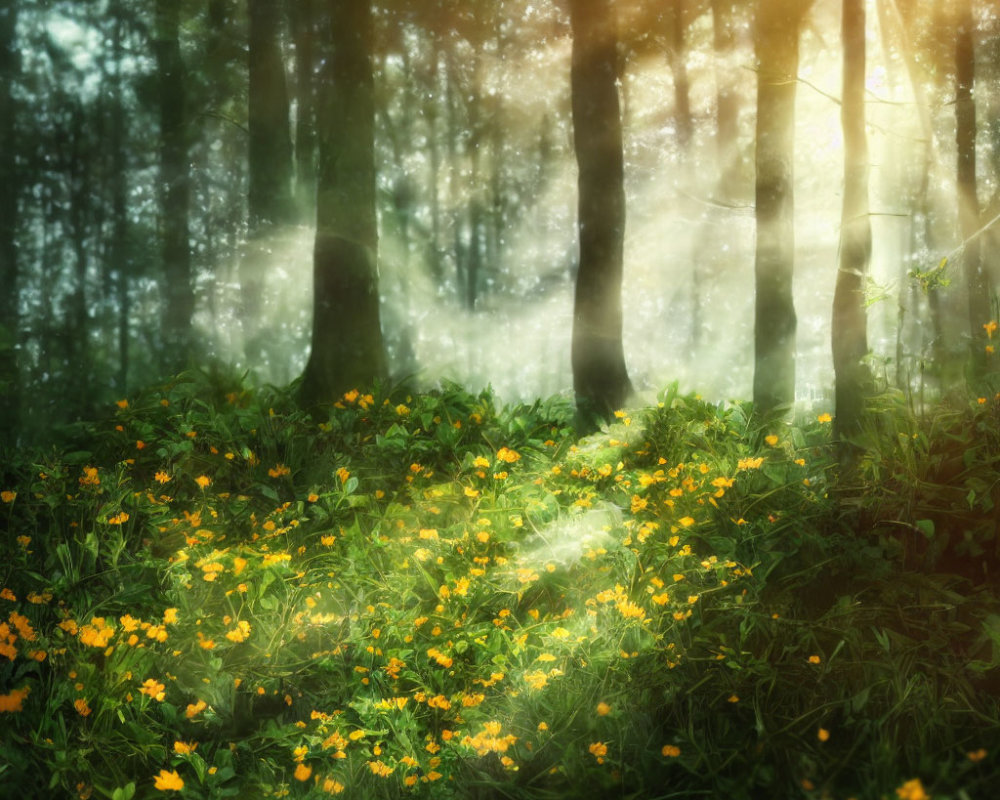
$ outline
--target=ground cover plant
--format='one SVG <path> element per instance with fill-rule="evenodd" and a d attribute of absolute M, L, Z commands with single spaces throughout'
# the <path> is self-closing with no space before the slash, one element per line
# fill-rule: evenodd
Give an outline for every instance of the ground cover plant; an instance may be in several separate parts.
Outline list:
<path fill-rule="evenodd" d="M 193 373 L 119 401 L 104 419 L 65 431 L 60 447 L 14 457 L 4 466 L 0 511 L 4 531 L 0 589 L 0 795 L 15 797 L 394 797 L 489 798 L 632 797 L 976 798 L 990 796 L 999 773 L 1000 604 L 996 597 L 997 398 L 972 398 L 920 419 L 889 397 L 861 442 L 865 455 L 849 479 L 837 475 L 827 413 L 769 430 L 756 427 L 744 405 L 714 405 L 669 389 L 654 406 L 623 412 L 598 433 L 579 439 L 568 400 L 498 408 L 490 393 L 471 394 L 454 385 L 420 395 L 399 387 L 351 391 L 317 416 L 300 410 L 286 391 L 247 388 L 237 380 Z"/>

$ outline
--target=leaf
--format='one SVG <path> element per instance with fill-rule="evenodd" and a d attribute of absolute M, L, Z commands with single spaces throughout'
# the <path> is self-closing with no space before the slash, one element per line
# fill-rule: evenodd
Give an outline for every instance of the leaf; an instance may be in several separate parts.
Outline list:
<path fill-rule="evenodd" d="M 935 528 L 934 521 L 930 519 L 922 519 L 915 522 L 915 528 L 927 538 L 930 539 L 934 537 L 935 533 Z"/>

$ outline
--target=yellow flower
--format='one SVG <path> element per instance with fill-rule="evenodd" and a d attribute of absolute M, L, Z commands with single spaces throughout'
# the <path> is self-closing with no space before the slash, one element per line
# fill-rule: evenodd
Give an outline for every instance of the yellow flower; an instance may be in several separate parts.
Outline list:
<path fill-rule="evenodd" d="M 930 796 L 925 791 L 919 778 L 908 781 L 896 789 L 897 796 L 902 800 L 930 800 Z"/>
<path fill-rule="evenodd" d="M 330 778 L 326 778 L 323 783 L 323 791 L 330 794 L 338 794 L 344 791 L 344 785 L 335 780 Z"/>
<path fill-rule="evenodd" d="M 163 791 L 179 791 L 184 788 L 184 783 L 180 776 L 176 770 L 168 772 L 164 768 L 154 779 L 154 785 L 156 789 Z"/>
<path fill-rule="evenodd" d="M 611 706 L 605 702 L 602 701 L 597 704 L 596 709 L 596 713 L 600 716 L 604 716 L 608 714 L 611 710 Z"/>
<path fill-rule="evenodd" d="M 497 459 L 507 463 L 514 463 L 520 459 L 521 455 L 515 451 L 503 446 L 497 453 Z"/>
<path fill-rule="evenodd" d="M 998 327 L 998 324 L 996 320 L 992 320 L 982 325 L 987 334 L 988 338 L 992 338 L 993 333 L 997 331 Z"/>
<path fill-rule="evenodd" d="M 828 741 L 830 737 L 830 733 L 827 729 L 820 727 L 817 732 L 817 737 L 819 741 L 824 742 Z"/>
<path fill-rule="evenodd" d="M 971 762 L 976 763 L 983 760 L 988 754 L 987 750 L 983 748 L 978 749 L 967 753 L 967 757 Z"/>
<path fill-rule="evenodd" d="M 662 755 L 666 757 L 675 757 L 679 756 L 681 752 L 679 747 L 673 745 L 664 745 L 661 751 Z"/>
<path fill-rule="evenodd" d="M 780 438 L 776 435 L 772 434 L 765 437 L 765 442 L 770 446 L 776 446 Z"/>
<path fill-rule="evenodd" d="M 290 468 L 280 462 L 272 468 L 269 468 L 268 473 L 270 477 L 277 478 L 290 473 Z"/>
<path fill-rule="evenodd" d="M 86 698 L 79 698 L 74 701 L 74 707 L 80 715 L 86 717 L 93 711 L 89 706 Z"/>
<path fill-rule="evenodd" d="M 6 713 L 19 712 L 23 710 L 22 705 L 24 700 L 30 692 L 30 686 L 26 686 L 12 691 L 6 694 L 0 694 L 0 713 Z"/>
<path fill-rule="evenodd" d="M 140 690 L 140 693 L 145 694 L 158 701 L 162 702 L 165 697 L 165 685 L 152 678 L 145 680 L 143 686 Z"/>
<path fill-rule="evenodd" d="M 5 490 L 0 493 L 0 499 L 5 503 L 11 503 L 17 498 L 17 493 L 13 491 Z"/>
<path fill-rule="evenodd" d="M 126 409 L 129 404 L 127 399 L 121 399 L 116 401 L 116 404 L 119 409 Z"/>
<path fill-rule="evenodd" d="M 591 754 L 594 755 L 598 763 L 603 763 L 605 755 L 607 755 L 608 749 L 606 744 L 602 742 L 596 742 L 590 744 L 588 749 Z"/>
<path fill-rule="evenodd" d="M 176 740 L 173 745 L 174 752 L 179 755 L 185 755 L 193 753 L 197 747 L 197 742 L 193 742 L 189 743 L 178 740 Z"/>
<path fill-rule="evenodd" d="M 185 716 L 187 719 L 191 719 L 196 716 L 207 707 L 207 703 L 202 700 L 198 700 L 196 703 L 187 705 L 185 712 Z"/>
<path fill-rule="evenodd" d="M 817 421 L 822 424 L 830 423 L 832 420 L 832 416 L 828 413 L 824 412 L 817 416 Z"/>
<path fill-rule="evenodd" d="M 813 664 L 817 664 L 821 663 L 821 658 L 817 655 L 810 655 L 808 658 L 808 663 Z"/>
<path fill-rule="evenodd" d="M 233 642 L 238 643 L 245 641 L 249 636 L 251 631 L 251 627 L 249 623 L 244 620 L 240 620 L 235 628 L 229 631 L 225 634 L 226 638 Z"/>
<path fill-rule="evenodd" d="M 312 773 L 312 768 L 302 763 L 298 763 L 294 772 L 295 779 L 302 782 L 308 780 Z"/>
<path fill-rule="evenodd" d="M 205 475 L 201 475 L 194 479 L 199 487 L 204 490 L 211 484 L 211 479 Z"/>
<path fill-rule="evenodd" d="M 681 518 L 678 522 L 683 527 L 688 527 L 692 526 L 696 521 L 690 516 L 686 516 Z"/>

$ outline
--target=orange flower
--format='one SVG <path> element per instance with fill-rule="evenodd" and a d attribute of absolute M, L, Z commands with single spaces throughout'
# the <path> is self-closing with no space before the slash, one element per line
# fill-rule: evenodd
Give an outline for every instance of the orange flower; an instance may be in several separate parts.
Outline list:
<path fill-rule="evenodd" d="M 145 694 L 158 701 L 162 702 L 165 697 L 165 685 L 152 678 L 150 678 L 143 682 L 143 686 L 140 690 L 140 693 Z"/>
<path fill-rule="evenodd" d="M 6 713 L 19 712 L 23 710 L 22 704 L 24 700 L 30 692 L 30 686 L 25 686 L 21 688 L 14 690 L 7 694 L 0 695 L 0 713 Z"/>
<path fill-rule="evenodd" d="M 205 475 L 201 475 L 194 479 L 195 481 L 201 489 L 206 489 L 211 483 L 211 479 Z"/>
<path fill-rule="evenodd" d="M 184 788 L 184 783 L 180 776 L 176 770 L 168 772 L 164 768 L 154 779 L 154 785 L 156 789 L 163 791 L 179 791 Z"/>

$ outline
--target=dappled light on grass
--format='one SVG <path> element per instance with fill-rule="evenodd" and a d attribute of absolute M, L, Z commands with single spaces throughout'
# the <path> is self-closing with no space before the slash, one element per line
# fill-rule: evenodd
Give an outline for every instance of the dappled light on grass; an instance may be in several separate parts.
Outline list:
<path fill-rule="evenodd" d="M 658 785 L 744 797 L 752 786 L 780 794 L 809 785 L 836 798 L 912 790 L 916 767 L 926 785 L 974 786 L 998 748 L 996 724 L 973 736 L 954 722 L 968 713 L 984 720 L 994 706 L 967 689 L 995 667 L 972 634 L 965 645 L 979 664 L 970 674 L 928 627 L 930 646 L 912 637 L 911 626 L 946 596 L 972 629 L 996 610 L 996 600 L 956 596 L 947 579 L 909 574 L 919 608 L 889 612 L 901 584 L 884 582 L 894 543 L 855 535 L 830 491 L 832 467 L 827 419 L 774 431 L 755 430 L 741 406 L 715 406 L 668 391 L 653 408 L 622 411 L 605 430 L 579 441 L 571 430 L 572 408 L 563 400 L 497 409 L 491 397 L 449 386 L 430 394 L 358 389 L 336 400 L 319 420 L 305 415 L 282 393 L 212 385 L 202 376 L 188 375 L 120 403 L 74 447 L 26 461 L 3 491 L 0 513 L 20 539 L 9 539 L 0 600 L 0 711 L 14 736 L 2 751 L 17 779 L 81 796 L 135 786 L 136 796 L 306 796 L 549 797 L 625 791 L 648 796 Z M 972 419 L 985 420 L 996 408 L 971 402 Z M 108 758 L 97 764 L 84 743 L 97 742 Z M 931 737 L 946 737 L 950 749 L 926 750 Z"/>

